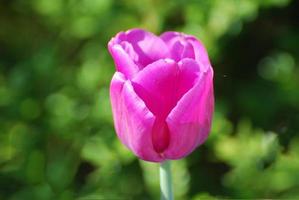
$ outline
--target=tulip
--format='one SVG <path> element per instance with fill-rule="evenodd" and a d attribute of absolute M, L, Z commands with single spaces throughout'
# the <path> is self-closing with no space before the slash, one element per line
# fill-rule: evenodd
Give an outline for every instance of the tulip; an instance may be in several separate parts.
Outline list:
<path fill-rule="evenodd" d="M 122 143 L 130 149 L 135 155 L 144 160 L 154 162 L 162 162 L 166 160 L 173 160 L 182 158 L 186 156 L 205 141 L 209 133 L 214 109 L 213 78 L 213 70 L 210 63 L 207 52 L 202 43 L 193 36 L 176 32 L 166 32 L 159 36 L 153 34 L 141 29 L 132 29 L 125 32 L 121 32 L 111 39 L 108 45 L 109 52 L 112 56 L 115 63 L 116 71 L 112 79 L 110 87 L 110 95 L 115 128 L 117 134 Z"/>

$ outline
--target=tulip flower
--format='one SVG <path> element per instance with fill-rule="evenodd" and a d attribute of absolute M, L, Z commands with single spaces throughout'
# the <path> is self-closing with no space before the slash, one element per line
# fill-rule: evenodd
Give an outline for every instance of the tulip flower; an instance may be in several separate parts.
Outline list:
<path fill-rule="evenodd" d="M 108 48 L 115 62 L 116 71 L 112 79 L 110 87 L 110 94 L 115 128 L 118 136 L 122 143 L 130 149 L 135 155 L 144 160 L 154 162 L 162 162 L 166 160 L 173 160 L 182 158 L 190 154 L 193 150 L 204 142 L 209 134 L 214 107 L 213 82 L 213 70 L 210 63 L 207 52 L 202 43 L 193 36 L 176 32 L 166 32 L 159 36 L 153 34 L 141 29 L 134 29 L 124 32 L 120 32 L 108 42 Z"/>
<path fill-rule="evenodd" d="M 206 51 L 202 43 L 193 36 L 175 32 L 166 32 L 159 36 L 153 34 L 144 30 L 138 29 L 133 29 L 128 31 L 118 33 L 115 37 L 111 39 L 108 45 L 109 50 L 115 62 L 116 70 L 111 82 L 110 90 L 113 115 L 116 132 L 119 138 L 123 143 L 140 158 L 147 161 L 158 162 L 166 160 L 179 159 L 188 155 L 198 146 L 206 140 L 211 126 L 211 121 L 214 107 L 213 86 L 213 71 Z"/>

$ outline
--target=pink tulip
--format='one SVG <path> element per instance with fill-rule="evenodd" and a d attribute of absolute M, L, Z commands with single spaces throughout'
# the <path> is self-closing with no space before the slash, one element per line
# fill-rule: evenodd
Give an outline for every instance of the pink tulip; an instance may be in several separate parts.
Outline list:
<path fill-rule="evenodd" d="M 153 34 L 144 30 L 138 29 L 133 29 L 125 32 L 121 32 L 111 39 L 108 45 L 109 50 L 115 62 L 116 70 L 111 82 L 110 93 L 115 128 L 118 136 L 121 141 L 125 145 L 140 158 L 147 161 L 160 162 L 167 160 L 179 159 L 186 156 L 205 141 L 209 133 L 214 109 L 213 78 L 213 70 L 210 63 L 207 52 L 203 44 L 193 36 L 175 32 L 166 32 L 159 36 Z"/>

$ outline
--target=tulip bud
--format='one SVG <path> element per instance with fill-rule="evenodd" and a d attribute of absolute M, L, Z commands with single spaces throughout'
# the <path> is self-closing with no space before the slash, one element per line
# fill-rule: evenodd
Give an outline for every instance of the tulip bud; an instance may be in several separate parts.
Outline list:
<path fill-rule="evenodd" d="M 205 47 L 193 36 L 175 32 L 166 32 L 159 36 L 140 29 L 133 29 L 128 31 L 118 33 L 108 44 L 108 48 L 115 62 L 116 70 L 111 82 L 110 93 L 115 129 L 120 140 L 136 155 L 143 160 L 155 162 L 162 162 L 166 160 L 179 159 L 186 156 L 205 141 L 209 133 L 214 109 L 213 78 L 213 71 Z"/>

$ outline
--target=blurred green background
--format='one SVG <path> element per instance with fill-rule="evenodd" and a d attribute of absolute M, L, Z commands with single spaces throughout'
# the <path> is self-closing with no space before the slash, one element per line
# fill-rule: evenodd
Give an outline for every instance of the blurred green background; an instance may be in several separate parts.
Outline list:
<path fill-rule="evenodd" d="M 174 30 L 196 35 L 207 47 L 215 72 L 215 85 L 216 109 L 211 134 L 207 142 L 185 159 L 173 162 L 174 189 L 176 199 L 188 200 L 232 198 L 299 198 L 299 14 L 299 0 L 178 0 L 172 1 L 154 0 L 0 0 L 0 200 L 19 200 L 120 199 L 159 199 L 158 164 L 140 161 L 119 142 L 114 131 L 109 98 L 109 83 L 114 71 L 113 61 L 107 51 L 107 41 L 118 32 L 135 27 L 145 28 L 157 34 L 167 30 Z"/>

